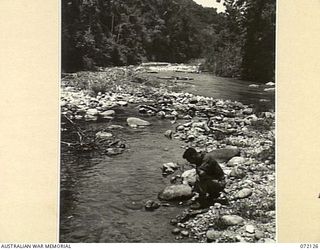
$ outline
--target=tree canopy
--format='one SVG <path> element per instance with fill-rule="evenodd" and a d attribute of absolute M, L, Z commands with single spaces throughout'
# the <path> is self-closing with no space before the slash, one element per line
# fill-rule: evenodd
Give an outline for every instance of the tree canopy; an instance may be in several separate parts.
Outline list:
<path fill-rule="evenodd" d="M 219 76 L 236 77 L 253 80 L 270 80 L 274 79 L 275 21 L 275 0 L 225 0 L 226 13 L 219 13 L 213 8 L 205 8 L 190 0 L 63 0 L 62 5 L 62 70 L 67 72 L 83 70 L 93 70 L 98 67 L 138 64 L 146 61 L 187 62 L 193 59 L 204 58 L 206 62 L 204 66 L 209 70 Z"/>

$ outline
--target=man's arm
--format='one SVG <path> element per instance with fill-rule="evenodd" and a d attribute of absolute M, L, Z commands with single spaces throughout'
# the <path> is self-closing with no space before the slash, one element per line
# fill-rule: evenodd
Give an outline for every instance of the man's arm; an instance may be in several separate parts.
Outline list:
<path fill-rule="evenodd" d="M 198 168 L 198 173 L 199 177 L 208 177 L 218 179 L 220 178 L 220 175 L 223 175 L 223 171 L 217 161 L 211 158 L 205 158 L 203 162 Z"/>
<path fill-rule="evenodd" d="M 203 162 L 197 169 L 197 174 L 198 172 L 199 177 L 203 177 L 207 175 L 208 164 L 207 162 Z"/>

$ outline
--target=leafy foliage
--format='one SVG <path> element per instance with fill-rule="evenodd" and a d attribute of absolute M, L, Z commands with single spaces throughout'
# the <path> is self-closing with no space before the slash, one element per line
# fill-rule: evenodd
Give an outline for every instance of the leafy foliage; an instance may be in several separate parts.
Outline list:
<path fill-rule="evenodd" d="M 120 0 L 63 0 L 62 5 L 62 71 L 71 72 L 82 70 L 94 70 L 100 67 L 130 65 L 150 61 L 185 62 L 199 58 L 206 58 L 205 67 L 216 75 L 231 77 L 240 77 L 251 80 L 272 80 L 274 76 L 275 0 L 225 0 L 226 12 L 218 14 L 215 8 L 205 8 L 190 0 L 134 0 L 130 1 Z"/>

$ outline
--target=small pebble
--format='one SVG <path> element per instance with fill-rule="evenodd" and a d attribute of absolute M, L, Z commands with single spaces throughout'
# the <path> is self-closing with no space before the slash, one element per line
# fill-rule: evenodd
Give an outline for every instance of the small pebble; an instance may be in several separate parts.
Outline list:
<path fill-rule="evenodd" d="M 171 225 L 176 225 L 178 222 L 178 220 L 176 219 L 171 219 L 170 222 Z"/>
<path fill-rule="evenodd" d="M 256 231 L 255 234 L 255 238 L 258 240 L 264 237 L 264 233 L 261 231 Z"/>
<path fill-rule="evenodd" d="M 181 230 L 181 235 L 185 237 L 188 237 L 189 236 L 189 232 L 187 230 L 183 230 L 182 232 Z"/>
<path fill-rule="evenodd" d="M 180 233 L 180 229 L 179 228 L 175 228 L 171 231 L 173 232 L 171 233 L 176 235 Z"/>

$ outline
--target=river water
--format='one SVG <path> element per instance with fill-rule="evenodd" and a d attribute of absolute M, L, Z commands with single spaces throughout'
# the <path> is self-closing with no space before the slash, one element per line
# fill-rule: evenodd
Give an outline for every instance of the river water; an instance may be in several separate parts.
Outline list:
<path fill-rule="evenodd" d="M 177 140 L 169 140 L 163 135 L 166 130 L 173 129 L 176 125 L 172 125 L 170 121 L 158 119 L 154 117 L 144 118 L 152 123 L 152 126 L 141 129 L 133 129 L 125 126 L 127 116 L 139 116 L 136 105 L 132 105 L 128 107 L 116 110 L 116 119 L 111 122 L 91 122 L 86 124 L 87 129 L 100 130 L 112 124 L 123 125 L 124 129 L 119 129 L 115 134 L 124 141 L 128 148 L 120 155 L 109 157 L 95 153 L 75 154 L 63 149 L 61 153 L 60 214 L 60 242 L 192 242 L 192 239 L 185 238 L 177 241 L 171 233 L 173 226 L 168 222 L 183 211 L 185 207 L 174 204 L 163 206 L 152 212 L 145 211 L 143 205 L 149 199 L 156 200 L 158 192 L 170 183 L 169 178 L 164 178 L 161 173 L 161 167 L 163 163 L 172 162 L 183 162 L 182 156 L 184 143 Z M 248 104 L 252 104 L 259 110 L 265 110 L 274 108 L 274 95 L 264 92 L 262 87 L 254 89 L 247 87 L 251 83 L 215 77 L 207 74 L 182 74 L 194 78 L 194 81 L 185 81 L 186 92 L 217 98 L 236 100 Z M 260 102 L 259 99 L 266 99 L 270 102 Z M 160 73 L 164 77 L 170 73 Z"/>

